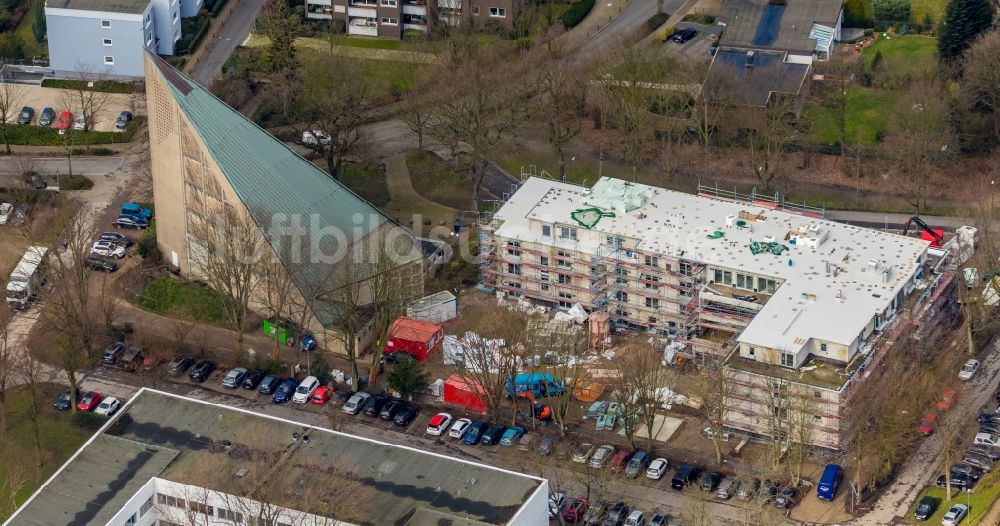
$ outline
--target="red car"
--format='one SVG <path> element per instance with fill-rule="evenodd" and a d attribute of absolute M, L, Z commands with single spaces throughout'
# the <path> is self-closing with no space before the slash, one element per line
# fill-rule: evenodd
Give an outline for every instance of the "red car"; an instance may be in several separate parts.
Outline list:
<path fill-rule="evenodd" d="M 575 523 L 582 519 L 588 509 L 589 501 L 585 497 L 577 496 L 570 501 L 563 513 L 563 518 L 565 522 Z"/>
<path fill-rule="evenodd" d="M 936 407 L 942 410 L 948 410 L 952 405 L 955 399 L 956 395 L 956 391 L 951 389 L 947 389 L 942 392 L 942 396 L 941 400 L 937 402 Z"/>
<path fill-rule="evenodd" d="M 73 114 L 68 110 L 60 113 L 59 117 L 56 123 L 56 128 L 60 130 L 67 130 L 72 126 L 73 122 Z"/>
<path fill-rule="evenodd" d="M 936 415 L 932 413 L 928 413 L 920 422 L 916 428 L 919 433 L 924 436 L 928 436 L 932 434 L 935 428 L 936 424 Z"/>
<path fill-rule="evenodd" d="M 326 404 L 330 400 L 332 393 L 332 389 L 326 386 L 322 386 L 317 388 L 310 399 L 310 403 L 320 405 Z"/>
<path fill-rule="evenodd" d="M 619 451 L 609 460 L 608 471 L 612 473 L 618 473 L 622 472 L 625 466 L 632 455 L 632 450 L 624 449 Z"/>
<path fill-rule="evenodd" d="M 95 391 L 89 391 L 81 398 L 77 405 L 78 410 L 86 412 L 90 412 L 97 408 L 100 403 L 103 399 L 103 395 Z"/>

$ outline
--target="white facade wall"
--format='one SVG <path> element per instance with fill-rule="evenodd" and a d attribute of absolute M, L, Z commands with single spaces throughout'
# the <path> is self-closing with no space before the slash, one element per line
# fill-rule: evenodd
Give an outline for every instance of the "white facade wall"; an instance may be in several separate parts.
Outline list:
<path fill-rule="evenodd" d="M 144 77 L 143 54 L 146 43 L 155 41 L 154 26 L 144 24 L 144 19 L 151 15 L 151 7 L 147 6 L 143 13 L 118 13 L 45 7 L 48 32 L 48 43 L 51 69 L 62 74 L 82 72 L 95 76 Z"/>
<path fill-rule="evenodd" d="M 177 40 L 181 39 L 180 4 L 180 0 L 151 0 L 151 4 L 153 9 L 153 16 L 152 18 L 155 29 L 155 35 L 158 40 L 155 51 L 157 54 L 166 55 L 170 55 L 174 54 L 174 46 Z"/>

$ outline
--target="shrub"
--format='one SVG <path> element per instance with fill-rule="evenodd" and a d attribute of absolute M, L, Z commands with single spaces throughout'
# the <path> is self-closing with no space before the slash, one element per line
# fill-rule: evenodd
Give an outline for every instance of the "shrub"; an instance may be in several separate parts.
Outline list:
<path fill-rule="evenodd" d="M 666 28 L 658 35 L 658 39 L 665 42 L 669 40 L 676 32 L 677 30 L 675 26 L 671 26 Z"/>
<path fill-rule="evenodd" d="M 92 87 L 88 82 L 83 80 L 65 79 L 53 79 L 49 78 L 42 81 L 42 86 L 47 87 L 64 89 L 94 91 L 114 93 L 133 93 L 132 84 L 128 82 L 115 81 L 109 80 L 101 80 L 94 82 Z"/>
<path fill-rule="evenodd" d="M 566 29 L 570 29 L 582 22 L 592 9 L 595 3 L 595 0 L 579 0 L 563 13 L 560 19 Z"/>
<path fill-rule="evenodd" d="M 149 235 L 150 230 L 145 231 L 137 246 L 137 251 L 141 257 L 145 259 L 155 254 L 157 250 L 157 242 L 155 234 Z"/>
<path fill-rule="evenodd" d="M 91 189 L 94 184 L 92 180 L 82 175 L 72 175 L 61 178 L 60 185 L 61 189 L 66 190 L 84 190 Z"/>
<path fill-rule="evenodd" d="M 226 4 L 228 0 L 213 0 L 213 4 L 210 10 L 212 17 L 217 17 L 221 12 L 223 8 Z"/>
<path fill-rule="evenodd" d="M 905 21 L 910 19 L 910 4 L 909 0 L 874 0 L 874 15 L 877 20 L 894 21 Z"/>
<path fill-rule="evenodd" d="M 657 30 L 661 26 L 669 19 L 669 14 L 665 13 L 657 13 L 648 19 L 645 23 L 648 32 L 652 32 Z"/>
<path fill-rule="evenodd" d="M 866 4 L 865 0 L 846 0 L 844 4 L 844 20 L 843 25 L 847 27 L 870 27 L 873 22 L 871 14 L 866 11 Z"/>

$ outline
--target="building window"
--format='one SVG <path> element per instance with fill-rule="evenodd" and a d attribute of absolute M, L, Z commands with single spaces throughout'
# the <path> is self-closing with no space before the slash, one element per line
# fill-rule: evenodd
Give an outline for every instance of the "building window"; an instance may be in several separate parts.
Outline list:
<path fill-rule="evenodd" d="M 551 237 L 551 226 L 547 225 L 543 225 L 542 228 L 542 236 L 545 237 Z"/>
<path fill-rule="evenodd" d="M 383 25 L 387 25 L 394 26 L 398 25 L 398 19 L 396 18 L 390 18 L 384 17 L 381 19 Z M 518 255 L 520 255 L 519 252 Z"/>
<path fill-rule="evenodd" d="M 615 310 L 615 315 L 619 317 L 623 317 L 626 318 L 630 316 L 630 313 L 627 311 L 619 308 Z"/>
<path fill-rule="evenodd" d="M 539 261 L 541 266 L 548 266 L 549 262 L 549 258 L 546 256 L 540 256 Z"/>
<path fill-rule="evenodd" d="M 774 294 L 776 287 L 776 283 L 774 279 L 757 278 L 758 285 L 757 286 L 757 291 L 761 292 L 765 292 L 769 294 Z"/>
<path fill-rule="evenodd" d="M 657 267 L 659 266 L 658 257 L 654 256 L 645 256 L 645 265 L 648 266 L 653 267 Z"/>
<path fill-rule="evenodd" d="M 563 259 L 557 259 L 556 262 L 557 267 L 568 269 L 572 269 L 572 264 L 570 261 Z"/>
<path fill-rule="evenodd" d="M 659 299 L 646 297 L 645 300 L 646 307 L 650 308 L 655 309 L 659 307 L 658 300 Z"/>
<path fill-rule="evenodd" d="M 577 232 L 576 228 L 569 227 L 560 227 L 560 237 L 563 239 L 567 239 L 575 241 L 577 240 Z"/>
<path fill-rule="evenodd" d="M 111 21 L 109 20 L 101 20 L 101 27 L 104 28 L 110 28 L 111 26 Z"/>
<path fill-rule="evenodd" d="M 748 349 L 748 356 L 750 357 L 754 357 L 755 355 L 755 347 L 751 346 L 749 346 Z"/>
<path fill-rule="evenodd" d="M 550 286 L 547 284 L 541 284 L 540 286 L 540 290 L 546 292 L 547 292 L 550 290 Z"/>
<path fill-rule="evenodd" d="M 490 16 L 493 17 L 506 18 L 506 11 L 504 8 L 490 7 Z"/>
<path fill-rule="evenodd" d="M 655 325 L 657 322 L 657 318 L 655 317 L 649 317 L 648 319 L 648 323 L 651 325 Z"/>
<path fill-rule="evenodd" d="M 754 279 L 752 276 L 740 274 L 736 274 L 736 287 L 749 290 L 753 288 Z"/>
<path fill-rule="evenodd" d="M 137 518 L 136 514 L 134 514 L 131 516 L 125 521 L 124 526 L 133 526 L 137 523 Z"/>
<path fill-rule="evenodd" d="M 794 367 L 794 354 L 781 352 L 781 365 L 785 367 Z"/>
<path fill-rule="evenodd" d="M 628 293 L 623 291 L 616 291 L 616 300 L 622 302 L 627 303 L 628 301 Z"/>
<path fill-rule="evenodd" d="M 221 519 L 231 521 L 237 524 L 243 524 L 243 517 L 242 513 L 232 511 L 227 509 L 221 508 L 216 508 L 216 516 Z"/>
<path fill-rule="evenodd" d="M 693 272 L 692 264 L 684 262 L 679 263 L 679 274 L 686 276 L 691 276 Z"/>
<path fill-rule="evenodd" d="M 821 392 L 817 390 L 815 390 L 814 393 L 814 397 L 817 398 L 821 398 L 822 396 Z"/>
<path fill-rule="evenodd" d="M 540 280 L 544 282 L 548 282 L 549 280 L 549 273 L 544 271 L 541 271 L 539 275 Z"/>
<path fill-rule="evenodd" d="M 557 295 L 561 298 L 570 300 L 573 299 L 573 295 L 571 293 L 560 291 Z"/>
<path fill-rule="evenodd" d="M 521 265 L 517 264 L 508 264 L 508 273 L 516 275 L 521 275 Z"/>
<path fill-rule="evenodd" d="M 479 11 L 479 6 L 477 5 L 472 7 L 472 13 L 477 16 L 480 14 Z"/>
<path fill-rule="evenodd" d="M 397 7 L 397 0 L 380 0 L 381 5 L 385 7 Z"/>
<path fill-rule="evenodd" d="M 103 46 L 107 47 L 111 47 L 112 45 L 112 39 L 110 38 L 104 38 L 103 41 Z"/>
<path fill-rule="evenodd" d="M 572 283 L 571 277 L 567 275 L 563 274 L 558 274 L 558 283 L 563 284 L 567 284 L 567 285 Z"/>
<path fill-rule="evenodd" d="M 140 518 L 150 511 L 154 504 L 152 494 L 142 505 L 140 508 L 139 514 Z"/>
<path fill-rule="evenodd" d="M 821 343 L 820 346 L 820 351 L 823 353 L 827 353 L 828 350 L 827 345 L 826 343 Z"/>
<path fill-rule="evenodd" d="M 157 493 L 158 504 L 184 509 L 185 507 L 185 501 L 182 499 L 160 493 Z"/>
<path fill-rule="evenodd" d="M 188 501 L 188 508 L 190 511 L 210 516 L 214 515 L 213 507 L 200 502 Z"/>
<path fill-rule="evenodd" d="M 115 61 L 113 56 L 104 56 L 104 64 L 107 65 L 114 65 Z"/>
<path fill-rule="evenodd" d="M 612 246 L 617 248 L 623 246 L 624 242 L 624 237 L 612 235 L 607 237 L 607 243 Z"/>

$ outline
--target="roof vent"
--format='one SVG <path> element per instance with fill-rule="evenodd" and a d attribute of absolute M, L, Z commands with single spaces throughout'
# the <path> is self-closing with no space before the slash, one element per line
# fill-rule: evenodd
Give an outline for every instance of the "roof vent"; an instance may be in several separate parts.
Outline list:
<path fill-rule="evenodd" d="M 746 65 L 745 63 L 746 68 L 753 68 L 754 66 L 754 61 L 755 51 L 753 50 L 749 50 L 746 55 Z"/>

